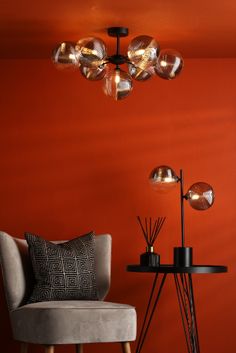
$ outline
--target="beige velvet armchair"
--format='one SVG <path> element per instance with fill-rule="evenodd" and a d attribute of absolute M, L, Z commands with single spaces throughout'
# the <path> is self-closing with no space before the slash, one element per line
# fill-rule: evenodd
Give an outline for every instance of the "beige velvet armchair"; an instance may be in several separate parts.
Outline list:
<path fill-rule="evenodd" d="M 0 258 L 1 262 L 4 286 L 13 334 L 14 339 L 21 342 L 21 353 L 28 353 L 28 343 L 40 344 L 45 346 L 45 353 L 54 353 L 54 346 L 62 344 L 75 344 L 77 353 L 83 353 L 83 344 L 101 342 L 120 342 L 124 353 L 130 353 L 130 341 L 134 341 L 136 337 L 136 313 L 135 308 L 129 305 L 114 303 L 103 301 L 109 289 L 110 285 L 111 251 L 111 236 L 107 234 L 95 237 L 95 256 L 96 272 L 98 295 L 99 300 L 95 301 L 78 300 L 60 301 L 49 301 L 27 304 L 27 299 L 32 291 L 33 281 L 33 273 L 28 251 L 28 247 L 25 240 L 12 237 L 6 233 L 0 231 Z"/>

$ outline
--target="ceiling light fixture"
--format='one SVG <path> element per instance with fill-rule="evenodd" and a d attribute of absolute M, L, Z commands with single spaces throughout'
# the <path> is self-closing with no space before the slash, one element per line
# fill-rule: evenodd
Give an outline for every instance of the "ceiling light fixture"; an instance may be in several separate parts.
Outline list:
<path fill-rule="evenodd" d="M 100 38 L 90 37 L 79 40 L 77 43 L 65 42 L 56 47 L 53 53 L 53 61 L 58 67 L 63 69 L 78 68 L 83 76 L 87 79 L 93 81 L 104 80 L 104 84 L 103 88 L 106 95 L 110 96 L 117 100 L 125 98 L 129 95 L 133 87 L 132 79 L 139 81 L 145 81 L 151 78 L 155 74 L 164 79 L 171 80 L 175 78 L 181 71 L 183 67 L 183 60 L 180 54 L 176 51 L 172 49 L 165 49 L 161 50 L 156 40 L 152 37 L 145 35 L 141 35 L 134 38 L 130 43 L 128 47 L 127 55 L 120 54 L 120 38 L 128 36 L 128 28 L 124 27 L 110 27 L 107 31 L 108 35 L 112 37 L 116 37 L 116 53 L 108 57 L 105 43 Z M 128 73 L 119 67 L 124 64 L 128 64 Z M 112 69 L 110 64 L 115 65 Z"/>

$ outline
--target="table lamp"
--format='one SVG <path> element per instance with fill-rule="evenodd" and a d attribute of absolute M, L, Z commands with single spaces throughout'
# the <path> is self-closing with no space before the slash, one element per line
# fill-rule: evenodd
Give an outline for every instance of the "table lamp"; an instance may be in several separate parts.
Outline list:
<path fill-rule="evenodd" d="M 188 201 L 191 207 L 197 210 L 205 210 L 209 208 L 213 205 L 214 201 L 214 192 L 211 186 L 204 182 L 198 182 L 191 185 L 187 192 L 184 195 L 184 182 L 183 171 L 184 170 L 180 169 L 180 176 L 178 176 L 171 167 L 164 165 L 157 167 L 153 169 L 150 175 L 149 180 L 154 189 L 158 191 L 166 191 L 170 189 L 175 186 L 179 181 L 180 185 L 180 199 L 181 221 L 181 247 L 174 247 L 174 262 L 175 266 L 183 267 L 192 265 L 192 247 L 185 247 L 185 240 L 184 217 L 184 200 Z"/>

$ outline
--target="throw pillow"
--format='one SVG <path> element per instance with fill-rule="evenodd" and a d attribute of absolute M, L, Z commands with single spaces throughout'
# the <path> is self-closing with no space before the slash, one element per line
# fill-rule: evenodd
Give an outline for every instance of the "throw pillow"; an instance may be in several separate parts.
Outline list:
<path fill-rule="evenodd" d="M 43 301 L 66 300 L 97 300 L 96 280 L 95 271 L 95 246 L 94 233 L 92 232 L 82 236 L 78 237 L 69 241 L 61 243 L 55 243 L 45 240 L 38 236 L 30 233 L 25 233 L 25 237 L 27 241 L 36 283 L 28 302 L 31 303 Z"/>

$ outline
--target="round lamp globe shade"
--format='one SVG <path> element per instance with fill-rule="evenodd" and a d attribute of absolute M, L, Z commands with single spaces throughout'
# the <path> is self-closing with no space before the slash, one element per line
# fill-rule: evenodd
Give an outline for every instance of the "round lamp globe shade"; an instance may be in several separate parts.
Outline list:
<path fill-rule="evenodd" d="M 107 96 L 113 97 L 116 100 L 120 100 L 127 97 L 131 92 L 133 87 L 132 82 L 131 76 L 129 74 L 122 70 L 118 68 L 117 68 L 110 71 L 105 75 L 104 80 L 104 84 L 103 88 L 104 92 Z"/>
<path fill-rule="evenodd" d="M 106 68 L 101 66 L 102 67 L 93 68 L 82 65 L 80 65 L 80 71 L 83 76 L 87 79 L 91 81 L 97 81 L 103 79 L 106 73 Z"/>
<path fill-rule="evenodd" d="M 62 42 L 55 48 L 52 54 L 52 60 L 57 69 L 65 71 L 72 71 L 79 68 L 79 55 L 75 47 L 75 44 L 71 42 Z"/>
<path fill-rule="evenodd" d="M 169 80 L 175 79 L 179 74 L 182 70 L 183 66 L 183 60 L 180 54 L 176 51 L 172 49 L 163 49 L 160 53 L 155 67 L 155 71 L 158 76 L 164 79 Z"/>
<path fill-rule="evenodd" d="M 100 38 L 92 37 L 88 37 L 82 39 L 78 41 L 76 45 L 76 49 L 79 54 L 79 61 L 81 65 L 91 68 L 98 68 L 103 62 L 103 61 L 107 55 L 105 43 Z"/>
<path fill-rule="evenodd" d="M 214 202 L 215 195 L 214 194 L 213 188 L 208 184 L 204 182 L 197 182 L 192 185 L 188 190 L 186 194 L 186 198 L 188 201 L 191 207 L 197 210 L 206 210 L 212 206 Z"/>
<path fill-rule="evenodd" d="M 142 35 L 134 38 L 133 39 L 129 45 L 128 50 L 128 57 L 131 63 L 137 67 L 143 70 L 145 70 L 155 65 L 156 64 L 160 49 L 159 50 L 159 45 L 155 39 L 155 38 L 146 35 Z"/>
<path fill-rule="evenodd" d="M 163 165 L 155 168 L 151 171 L 149 178 L 150 183 L 154 190 L 164 192 L 169 190 L 173 188 L 179 180 L 178 176 L 176 174 L 172 168 L 168 166 Z"/>

